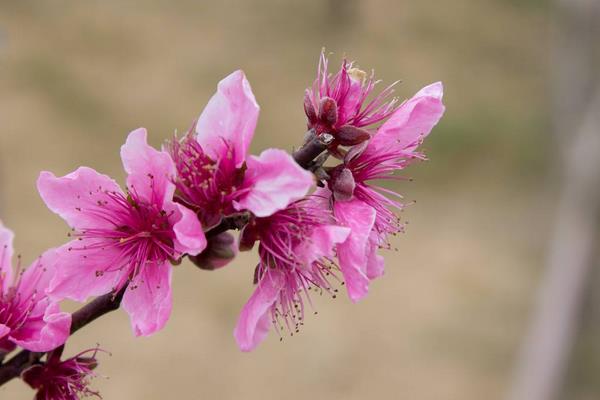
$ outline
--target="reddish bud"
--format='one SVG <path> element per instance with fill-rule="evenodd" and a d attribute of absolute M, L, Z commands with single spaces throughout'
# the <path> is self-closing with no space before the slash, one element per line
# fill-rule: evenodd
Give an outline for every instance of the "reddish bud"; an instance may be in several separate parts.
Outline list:
<path fill-rule="evenodd" d="M 320 120 L 330 126 L 334 126 L 337 121 L 338 117 L 337 108 L 337 104 L 335 100 L 329 97 L 324 97 L 320 100 L 319 109 L 319 114 L 318 116 Z"/>
<path fill-rule="evenodd" d="M 313 123 L 317 120 L 317 116 L 315 108 L 310 95 L 310 93 L 308 90 L 305 92 L 304 103 L 304 110 L 309 122 Z"/>
<path fill-rule="evenodd" d="M 336 201 L 347 201 L 352 198 L 355 186 L 355 181 L 351 171 L 342 165 L 335 168 L 331 171 L 331 178 L 329 182 L 330 189 L 332 190 L 334 197 Z"/>
<path fill-rule="evenodd" d="M 234 259 L 237 254 L 237 245 L 234 236 L 227 232 L 224 232 L 209 238 L 206 249 L 196 256 L 189 256 L 189 259 L 199 268 L 207 270 L 214 270 L 224 266 Z"/>
<path fill-rule="evenodd" d="M 363 129 L 350 125 L 345 125 L 338 129 L 336 134 L 336 138 L 339 143 L 344 146 L 352 146 L 360 144 L 370 139 L 371 136 L 369 132 Z"/>
<path fill-rule="evenodd" d="M 253 247 L 255 242 L 259 239 L 255 229 L 248 229 L 250 225 L 246 225 L 242 230 L 240 234 L 239 247 L 239 251 L 250 251 Z"/>

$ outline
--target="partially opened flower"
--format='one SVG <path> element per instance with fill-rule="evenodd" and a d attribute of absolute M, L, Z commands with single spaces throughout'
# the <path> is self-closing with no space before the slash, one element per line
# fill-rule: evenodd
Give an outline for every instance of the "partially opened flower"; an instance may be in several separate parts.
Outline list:
<path fill-rule="evenodd" d="M 48 250 L 33 262 L 31 266 L 24 271 L 19 271 L 19 266 L 15 274 L 12 267 L 13 243 L 13 233 L 0 223 L 0 353 L 12 351 L 17 345 L 32 351 L 41 352 L 53 349 L 63 344 L 69 336 L 71 321 L 71 315 L 60 311 L 58 303 L 48 298 L 46 291 L 55 271 L 55 267 L 58 257 L 55 250 Z"/>
<path fill-rule="evenodd" d="M 243 211 L 249 211 L 260 217 L 264 217 L 284 208 L 289 202 L 301 198 L 305 192 L 305 182 L 312 179 L 312 175 L 297 165 L 291 156 L 284 151 L 275 149 L 267 149 L 258 156 L 248 155 L 248 150 L 253 137 L 259 112 L 259 108 L 246 78 L 242 71 L 236 71 L 219 82 L 217 91 L 210 100 L 191 131 L 180 141 L 174 140 L 169 147 L 177 169 L 177 176 L 175 183 L 177 188 L 176 197 L 180 202 L 197 212 L 205 228 L 218 224 L 222 217 Z"/>
<path fill-rule="evenodd" d="M 323 51 L 319 60 L 317 77 L 311 88 L 306 90 L 304 102 L 304 108 L 308 121 L 308 126 L 317 136 L 326 133 L 331 134 L 335 139 L 331 146 L 333 148 L 339 144 L 346 146 L 357 145 L 369 139 L 370 135 L 369 127 L 387 118 L 394 112 L 396 105 L 396 99 L 390 99 L 395 83 L 387 87 L 371 99 L 368 98 L 373 92 L 377 83 L 372 73 L 369 77 L 364 71 L 354 67 L 353 63 L 344 59 L 338 72 L 331 74 L 328 69 L 328 61 Z"/>
<path fill-rule="evenodd" d="M 96 376 L 93 370 L 97 367 L 98 363 L 96 357 L 98 352 L 103 351 L 98 348 L 89 349 L 82 352 L 71 358 L 61 361 L 61 357 L 64 347 L 61 347 L 49 353 L 45 362 L 31 366 L 22 373 L 21 378 L 32 388 L 36 390 L 35 400 L 77 400 L 84 397 L 93 397 L 101 398 L 98 392 L 89 388 L 91 378 Z"/>
<path fill-rule="evenodd" d="M 353 233 L 347 241 L 338 247 L 340 258 L 340 266 L 346 279 L 349 295 L 354 302 L 367 295 L 369 281 L 383 274 L 383 259 L 375 253 L 377 248 L 386 244 L 388 234 L 394 235 L 403 230 L 403 224 L 396 215 L 396 211 L 400 210 L 404 207 L 399 194 L 390 189 L 377 185 L 373 180 L 395 180 L 400 179 L 393 172 L 403 169 L 414 160 L 426 157 L 417 151 L 418 147 L 443 115 L 444 109 L 442 102 L 443 89 L 442 84 L 438 82 L 421 89 L 414 97 L 403 103 L 379 129 L 369 142 L 351 149 L 346 155 L 344 162 L 331 171 L 331 179 L 328 183 L 332 193 L 333 209 L 336 218 L 342 225 L 351 227 Z"/>
<path fill-rule="evenodd" d="M 84 301 L 89 297 L 117 291 L 128 285 L 121 304 L 130 316 L 132 327 L 136 335 L 149 335 L 163 327 L 171 312 L 171 261 L 180 259 L 184 254 L 196 255 L 206 247 L 206 240 L 201 226 L 193 211 L 173 201 L 175 166 L 167 152 L 158 151 L 148 145 L 145 129 L 141 128 L 130 133 L 120 152 L 127 174 L 127 189 L 123 192 L 114 180 L 87 167 L 82 167 L 64 177 L 57 177 L 49 172 L 42 172 L 38 180 L 38 189 L 47 206 L 63 218 L 73 229 L 72 235 L 75 239 L 59 249 L 61 260 L 56 277 L 51 283 L 50 292 L 55 297 Z"/>
<path fill-rule="evenodd" d="M 334 297 L 336 292 L 335 283 L 341 282 L 336 273 L 337 268 L 333 260 L 335 245 L 344 241 L 350 233 L 350 229 L 335 225 L 330 211 L 313 196 L 297 201 L 268 217 L 255 219 L 244 229 L 240 240 L 243 248 L 250 248 L 255 241 L 259 241 L 258 250 L 260 261 L 255 271 L 256 289 L 244 307 L 237 323 L 234 335 L 242 351 L 250 351 L 264 339 L 271 325 L 281 334 L 286 331 L 292 334 L 303 324 L 306 308 L 310 306 L 310 290 L 319 293 L 328 293 Z"/>

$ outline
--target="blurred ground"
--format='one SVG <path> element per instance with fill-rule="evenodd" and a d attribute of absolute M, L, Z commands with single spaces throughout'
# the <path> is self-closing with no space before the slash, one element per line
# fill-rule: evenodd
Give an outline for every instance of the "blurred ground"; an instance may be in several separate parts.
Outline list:
<path fill-rule="evenodd" d="M 290 398 L 461 400 L 500 399 L 504 394 L 539 272 L 553 208 L 552 149 L 547 96 L 550 11 L 546 1 L 480 0 L 401 2 L 390 0 L 356 1 L 354 6 L 338 1 L 282 2 L 263 1 L 179 2 L 88 1 L 0 2 L 0 217 L 17 234 L 16 247 L 28 262 L 47 247 L 63 243 L 67 229 L 61 220 L 47 211 L 34 187 L 40 169 L 64 174 L 83 164 L 123 180 L 118 150 L 128 132 L 141 125 L 149 129 L 152 143 L 158 146 L 177 129 L 183 132 L 202 109 L 221 78 L 237 68 L 244 68 L 263 111 L 252 148 L 255 152 L 271 146 L 289 149 L 300 143 L 305 123 L 301 105 L 304 87 L 312 82 L 321 46 L 334 53 L 334 65 L 344 53 L 388 83 L 402 78 L 398 93 L 404 99 L 429 82 L 445 81 L 447 114 L 425 144 L 431 160 L 406 172 L 417 179 L 400 190 L 418 203 L 404 212 L 410 223 L 407 234 L 398 240 L 399 251 L 386 254 L 387 276 L 374 284 L 369 298 L 354 306 L 345 298 L 317 300 L 319 315 L 309 320 L 300 335 L 279 342 L 274 334 L 252 354 L 239 353 L 231 333 L 241 307 L 250 293 L 254 255 L 244 255 L 226 269 L 211 273 L 180 265 L 174 277 L 175 299 L 173 317 L 167 328 L 150 339 L 133 339 L 125 313 L 116 312 L 74 336 L 67 350 L 70 354 L 98 343 L 114 354 L 102 360 L 100 373 L 111 377 L 94 381 L 106 399 L 157 399 L 172 398 L 267 399 Z M 588 326 L 581 346 L 587 358 L 574 366 L 567 400 L 598 398 L 593 371 L 599 371 L 586 333 L 598 330 Z M 0 389 L 1 399 L 31 398 L 31 393 L 18 381 Z"/>

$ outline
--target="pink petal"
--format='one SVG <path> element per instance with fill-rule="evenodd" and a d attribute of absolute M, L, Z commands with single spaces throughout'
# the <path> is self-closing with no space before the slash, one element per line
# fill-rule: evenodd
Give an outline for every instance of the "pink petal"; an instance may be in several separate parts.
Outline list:
<path fill-rule="evenodd" d="M 148 336 L 162 329 L 170 317 L 172 306 L 172 300 L 171 283 L 172 269 L 169 263 L 165 263 L 160 265 L 148 264 L 144 266 L 140 274 L 134 278 L 127 289 L 123 298 L 122 305 L 125 310 L 129 315 L 133 331 L 136 336 Z"/>
<path fill-rule="evenodd" d="M 57 249 L 49 249 L 39 257 L 24 271 L 19 284 L 19 295 L 24 298 L 28 298 L 33 295 L 39 296 L 46 293 L 50 285 L 51 280 L 56 276 L 57 270 L 57 265 L 60 260 L 60 254 Z"/>
<path fill-rule="evenodd" d="M 40 352 L 48 351 L 64 344 L 70 334 L 71 318 L 71 314 L 60 311 L 57 303 L 51 303 L 46 299 L 47 306 L 42 319 L 30 319 L 26 321 L 24 325 L 11 333 L 11 340 L 19 346 L 31 351 Z"/>
<path fill-rule="evenodd" d="M 88 297 L 103 295 L 121 287 L 125 283 L 130 272 L 128 265 L 123 268 L 118 268 L 123 262 L 122 254 L 117 249 L 108 247 L 104 249 L 100 248 L 87 250 L 82 250 L 83 245 L 89 247 L 94 244 L 87 240 L 80 241 L 74 240 L 57 249 L 58 256 L 60 261 L 57 266 L 57 271 L 49 286 L 48 291 L 51 298 L 59 300 L 66 298 L 81 302 L 87 301 Z"/>
<path fill-rule="evenodd" d="M 317 187 L 313 193 L 309 196 L 309 200 L 311 201 L 313 206 L 318 207 L 329 210 L 332 210 L 333 203 L 332 199 L 333 195 L 331 191 L 326 187 Z M 331 222 L 336 221 L 332 217 Z"/>
<path fill-rule="evenodd" d="M 277 300 L 280 292 L 284 285 L 285 279 L 283 274 L 279 271 L 270 269 L 263 277 L 250 298 L 243 308 L 234 331 L 234 336 L 239 346 L 242 351 L 251 351 L 261 342 L 265 339 L 271 325 L 270 310 Z"/>
<path fill-rule="evenodd" d="M 252 92 L 250 85 L 242 70 L 237 70 L 219 82 L 217 91 L 209 101 L 199 118 L 196 125 L 197 139 L 205 151 L 212 159 L 217 160 L 227 155 L 228 147 L 224 145 L 224 140 L 228 141 L 233 148 L 235 163 L 238 168 L 244 161 L 254 133 L 259 113 L 259 107 Z"/>
<path fill-rule="evenodd" d="M 314 183 L 313 175 L 299 166 L 286 151 L 275 149 L 269 149 L 262 152 L 260 156 L 250 156 L 247 162 L 248 169 L 244 178 L 243 186 L 250 190 L 233 205 L 238 210 L 249 210 L 259 217 L 265 217 L 271 215 L 277 211 L 283 209 L 290 203 L 303 197 Z"/>
<path fill-rule="evenodd" d="M 93 227 L 109 227 L 113 225 L 102 216 L 107 213 L 104 207 L 104 202 L 113 203 L 105 192 L 122 192 L 117 183 L 109 177 L 87 167 L 80 167 L 75 171 L 62 177 L 56 177 L 53 173 L 45 171 L 40 173 L 37 183 L 39 193 L 49 209 L 59 215 L 72 227 L 78 229 Z"/>
<path fill-rule="evenodd" d="M 419 141 L 427 136 L 443 115 L 445 108 L 442 102 L 443 90 L 443 86 L 441 82 L 437 82 L 423 88 L 409 100 L 403 103 L 379 129 L 365 150 L 365 154 L 372 155 L 390 147 L 404 150 L 407 152 L 413 151 L 419 145 Z"/>
<path fill-rule="evenodd" d="M 5 227 L 0 220 L 0 295 L 10 287 L 13 281 L 13 271 L 11 263 L 14 249 L 13 244 L 14 235 L 12 231 Z"/>
<path fill-rule="evenodd" d="M 121 156 L 124 168 L 128 175 L 127 180 L 127 185 L 130 191 L 132 189 L 143 199 L 152 204 L 163 206 L 166 200 L 170 200 L 173 196 L 175 189 L 172 179 L 175 175 L 176 171 L 175 166 L 173 161 L 167 152 L 157 150 L 147 144 L 147 134 L 146 129 L 140 128 L 133 131 L 129 134 L 125 144 L 121 148 Z"/>
<path fill-rule="evenodd" d="M 296 257 L 303 265 L 308 266 L 317 260 L 323 257 L 333 258 L 334 254 L 335 245 L 343 243 L 351 233 L 351 229 L 346 227 L 333 225 L 324 225 L 314 229 L 310 237 L 295 248 Z"/>
<path fill-rule="evenodd" d="M 384 257 L 376 253 L 379 247 L 379 240 L 375 231 L 372 231 L 369 237 L 369 242 L 367 246 L 367 276 L 371 281 L 383 275 L 384 271 Z"/>
<path fill-rule="evenodd" d="M 353 75 L 348 75 L 348 81 L 349 85 L 348 92 L 344 97 L 344 101 L 342 104 L 338 104 L 339 110 L 338 109 L 339 116 L 338 120 L 340 121 L 347 122 L 348 118 L 356 113 L 361 104 L 361 99 L 363 91 L 363 82 L 361 78 Z M 344 75 L 348 73 L 343 70 Z"/>
<path fill-rule="evenodd" d="M 175 215 L 179 215 L 177 222 L 173 226 L 173 231 L 176 237 L 175 242 L 175 249 L 178 253 L 183 254 L 196 255 L 203 251 L 207 245 L 207 241 L 204 232 L 196 214 L 191 210 L 182 205 L 174 202 L 169 208 L 173 207 L 176 211 Z"/>
<path fill-rule="evenodd" d="M 344 202 L 336 202 L 334 205 L 334 215 L 342 225 L 351 228 L 352 232 L 346 241 L 338 246 L 338 257 L 341 270 L 344 276 L 348 293 L 350 298 L 353 302 L 357 302 L 368 293 L 369 278 L 367 276 L 367 255 L 369 235 L 373 227 L 375 220 L 376 212 L 372 207 L 357 199 Z"/>

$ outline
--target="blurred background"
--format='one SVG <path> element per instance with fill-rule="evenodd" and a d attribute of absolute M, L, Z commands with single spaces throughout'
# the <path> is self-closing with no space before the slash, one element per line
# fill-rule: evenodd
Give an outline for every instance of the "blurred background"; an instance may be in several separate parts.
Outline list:
<path fill-rule="evenodd" d="M 533 389 L 566 400 L 600 399 L 600 315 L 599 280 L 591 266 L 598 266 L 597 193 L 600 147 L 590 145 L 597 136 L 598 93 L 598 9 L 596 1 L 504 0 L 405 1 L 385 0 L 225 1 L 218 2 L 54 1 L 0 1 L 0 217 L 16 234 L 16 249 L 27 264 L 45 249 L 65 242 L 67 226 L 45 208 L 34 186 L 40 170 L 50 170 L 61 176 L 84 164 L 124 181 L 118 151 L 128 132 L 140 126 L 148 128 L 152 145 L 159 146 L 176 131 L 185 131 L 203 108 L 221 78 L 240 67 L 246 72 L 262 111 L 252 151 L 274 146 L 290 150 L 301 143 L 305 126 L 302 104 L 304 88 L 314 80 L 320 49 L 325 46 L 335 66 L 344 55 L 388 84 L 401 78 L 396 94 L 402 99 L 412 96 L 419 88 L 437 80 L 444 81 L 446 114 L 424 145 L 431 161 L 414 165 L 403 173 L 415 179 L 396 188 L 415 203 L 403 215 L 409 222 L 406 234 L 396 240 L 399 252 L 386 252 L 386 276 L 372 284 L 370 296 L 355 306 L 342 296 L 316 299 L 319 315 L 309 319 L 300 334 L 282 341 L 273 333 L 253 354 L 240 353 L 231 334 L 239 312 L 250 293 L 255 254 L 243 254 L 227 268 L 214 272 L 200 271 L 187 262 L 175 268 L 173 314 L 167 328 L 150 338 L 134 339 L 125 312 L 116 311 L 76 334 L 68 343 L 67 355 L 99 344 L 114 355 L 101 357 L 98 379 L 93 382 L 105 399 L 215 398 L 220 399 L 365 399 L 470 400 L 515 398 L 521 400 L 550 399 L 550 395 L 522 395 Z M 1 399 L 28 399 L 34 395 L 21 381 L 0 388 Z M 584 248 L 561 248 L 571 239 Z"/>

